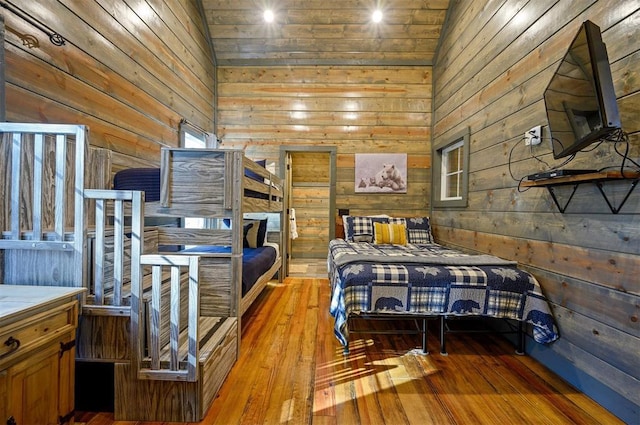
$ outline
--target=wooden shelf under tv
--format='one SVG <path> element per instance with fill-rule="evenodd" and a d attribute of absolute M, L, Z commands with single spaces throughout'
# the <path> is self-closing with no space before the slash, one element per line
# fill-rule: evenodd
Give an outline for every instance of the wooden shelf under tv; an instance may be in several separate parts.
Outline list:
<path fill-rule="evenodd" d="M 602 171 L 576 175 L 555 177 L 529 181 L 523 181 L 520 186 L 523 187 L 546 187 L 558 209 L 561 213 L 565 212 L 579 185 L 585 183 L 592 183 L 596 185 L 613 214 L 617 214 L 623 206 L 630 195 L 640 180 L 640 172 L 634 171 L 617 171 Z M 603 189 L 605 181 L 626 180 L 631 182 L 630 188 L 624 198 L 617 207 L 612 204 Z M 573 190 L 563 207 L 559 202 L 556 196 L 554 188 L 558 186 L 572 186 Z"/>

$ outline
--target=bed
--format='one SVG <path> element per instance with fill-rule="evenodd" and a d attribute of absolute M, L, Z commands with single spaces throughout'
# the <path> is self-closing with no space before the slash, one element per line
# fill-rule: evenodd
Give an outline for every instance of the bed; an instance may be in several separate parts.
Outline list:
<path fill-rule="evenodd" d="M 80 125 L 0 123 L 0 164 L 6 171 L 1 207 L 0 284 L 12 285 L 51 286 L 86 287 L 82 300 L 74 349 L 77 362 L 82 362 L 85 387 L 76 384 L 76 390 L 99 398 L 93 391 L 96 387 L 113 387 L 115 420 L 171 422 L 200 422 L 237 359 L 240 348 L 242 304 L 258 286 L 258 282 L 241 298 L 243 240 L 253 235 L 258 240 L 259 221 L 252 221 L 253 232 L 244 233 L 243 213 L 282 213 L 282 185 L 277 178 L 236 150 L 162 148 L 159 171 L 154 171 L 154 180 L 160 179 L 160 191 L 154 195 L 137 190 L 108 190 L 112 167 L 110 151 L 90 148 L 88 128 Z M 213 220 L 230 220 L 231 228 L 193 229 L 150 224 L 151 220 L 181 220 L 192 217 Z M 198 254 L 162 251 L 161 246 L 214 245 L 230 247 L 226 252 Z M 90 365 L 113 363 L 111 376 L 94 375 Z M 246 176 L 247 169 L 263 177 L 261 182 Z M 248 191 L 260 193 L 258 197 L 244 196 Z"/>
<path fill-rule="evenodd" d="M 278 245 L 266 242 L 263 246 L 254 248 L 244 247 L 242 260 L 243 270 L 241 287 L 243 298 L 255 285 L 261 276 L 269 271 L 275 263 L 279 255 Z M 231 247 L 225 246 L 208 246 L 204 246 L 189 248 L 179 251 L 184 253 L 197 254 L 224 253 L 230 253 Z"/>
<path fill-rule="evenodd" d="M 146 330 L 148 342 L 155 336 L 157 342 L 149 345 L 153 350 L 146 352 L 137 346 L 130 366 L 123 364 L 116 365 L 116 398 L 124 401 L 116 407 L 116 419 L 135 420 L 189 422 L 201 420 L 238 356 L 240 345 L 242 315 L 282 265 L 277 250 L 274 261 L 266 272 L 259 275 L 251 288 L 243 294 L 241 281 L 250 274 L 246 270 L 247 248 L 262 248 L 267 238 L 267 221 L 258 219 L 245 219 L 246 214 L 282 214 L 282 185 L 279 179 L 264 168 L 244 156 L 242 151 L 230 149 L 196 149 L 162 148 L 159 170 L 147 171 L 154 185 L 153 191 L 141 186 L 112 192 L 127 192 L 144 193 L 143 218 L 145 234 L 149 220 L 178 219 L 184 222 L 193 218 L 213 224 L 204 228 L 191 228 L 155 225 L 149 229 L 158 248 L 158 255 L 141 255 L 142 259 L 173 266 L 173 262 L 190 260 L 189 276 L 175 276 L 172 268 L 170 283 L 164 279 L 169 275 L 154 265 L 151 281 L 161 281 L 150 300 L 140 297 L 145 304 L 144 308 L 132 309 L 132 323 L 158 322 L 163 328 Z M 193 335 L 168 340 L 176 333 L 173 328 L 174 307 L 189 304 L 189 316 L 174 315 L 179 326 L 194 321 Z M 194 346 L 177 368 L 169 362 L 178 356 L 164 357 L 158 346 L 169 347 L 173 344 Z M 140 411 L 141 400 L 183 400 L 187 395 L 192 403 L 161 403 Z M 192 378 L 186 383 L 180 382 L 183 365 Z M 178 252 L 163 253 L 163 247 L 179 247 Z M 134 370 L 145 379 L 128 379 Z M 156 193 L 159 179 L 159 199 L 146 195 Z M 157 311 L 164 321 L 155 320 Z M 140 336 L 146 331 L 138 325 Z M 144 278 L 139 287 L 145 290 Z M 193 358 L 200 359 L 191 366 Z M 156 292 L 160 299 L 154 302 Z M 144 342 L 142 338 L 132 338 Z"/>
<path fill-rule="evenodd" d="M 275 275 L 281 267 L 279 244 L 267 241 L 268 218 L 256 219 L 249 218 L 243 220 L 243 246 L 240 311 L 244 314 L 268 283 Z M 245 163 L 244 168 L 245 187 L 243 194 L 243 212 L 275 212 L 279 214 L 280 196 L 263 189 L 265 185 L 271 190 L 275 179 L 273 175 L 265 176 L 265 160 Z M 118 171 L 114 176 L 114 190 L 139 190 L 145 192 L 145 202 L 151 206 L 156 205 L 161 201 L 161 174 L 159 168 L 132 168 Z M 232 245 L 210 245 L 204 244 L 187 248 L 173 245 L 163 246 L 162 250 L 180 253 L 204 255 L 215 254 L 231 254 Z M 231 218 L 225 218 L 215 223 L 221 229 L 231 229 Z M 161 217 L 154 216 L 153 224 L 176 225 L 170 221 L 162 221 Z M 145 220 L 149 224 L 149 217 L 152 213 L 147 213 Z M 255 184 L 261 185 L 262 190 L 256 190 Z M 260 171 L 256 171 L 256 166 L 260 167 Z M 280 221 L 277 216 L 276 225 Z M 277 185 L 273 189 L 280 189 Z"/>
<path fill-rule="evenodd" d="M 441 352 L 445 352 L 443 329 L 448 318 L 482 317 L 514 320 L 519 326 L 526 324 L 531 325 L 534 341 L 541 343 L 549 343 L 559 338 L 549 306 L 535 278 L 528 272 L 518 269 L 516 263 L 489 255 L 470 255 L 444 247 L 433 242 L 427 217 L 405 218 L 344 216 L 345 238 L 332 240 L 329 245 L 328 260 L 329 277 L 332 286 L 331 313 L 334 318 L 334 333 L 348 354 L 349 334 L 349 318 L 361 316 L 409 317 L 441 320 Z M 423 340 L 423 351 L 426 352 L 426 334 Z"/>
<path fill-rule="evenodd" d="M 271 242 L 265 242 L 262 246 L 253 248 L 244 246 L 242 258 L 241 298 L 240 312 L 244 314 L 262 291 L 266 285 L 274 276 L 278 271 L 281 264 L 279 245 Z M 181 250 L 180 252 L 188 254 L 204 255 L 213 254 L 230 254 L 231 250 L 231 246 L 218 246 L 204 245 Z"/>

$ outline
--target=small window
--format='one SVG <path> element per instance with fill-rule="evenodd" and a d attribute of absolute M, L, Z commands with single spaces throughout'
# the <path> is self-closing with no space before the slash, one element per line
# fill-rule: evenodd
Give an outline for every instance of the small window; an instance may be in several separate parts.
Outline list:
<path fill-rule="evenodd" d="M 202 138 L 195 136 L 189 132 L 185 132 L 184 135 L 184 140 L 183 147 L 188 148 L 205 148 L 206 146 L 206 142 L 207 141 Z"/>
<path fill-rule="evenodd" d="M 179 129 L 180 135 L 180 147 L 187 148 L 217 148 L 217 136 L 210 134 L 203 130 L 196 127 L 185 120 L 181 120 Z"/>
<path fill-rule="evenodd" d="M 468 181 L 469 135 L 469 130 L 467 129 L 445 143 L 437 146 L 434 150 L 434 187 L 435 191 L 433 200 L 436 207 L 467 207 Z"/>
<path fill-rule="evenodd" d="M 460 141 L 442 150 L 441 189 L 441 194 L 440 199 L 445 201 L 448 200 L 458 200 L 462 199 L 462 181 L 464 170 L 462 159 L 463 159 L 464 143 Z"/>

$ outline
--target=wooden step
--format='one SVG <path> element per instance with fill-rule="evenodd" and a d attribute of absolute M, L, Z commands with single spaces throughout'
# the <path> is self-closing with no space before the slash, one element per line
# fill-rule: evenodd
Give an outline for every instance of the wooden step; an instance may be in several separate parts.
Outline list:
<path fill-rule="evenodd" d="M 134 378 L 135 374 L 129 363 L 115 363 L 115 410 L 114 415 L 116 420 L 175 422 L 197 422 L 202 420 L 235 362 L 238 355 L 238 324 L 236 318 L 203 318 L 208 323 L 201 326 L 210 326 L 208 339 L 201 339 L 201 349 L 199 355 L 199 373 L 196 382 L 138 379 Z"/>

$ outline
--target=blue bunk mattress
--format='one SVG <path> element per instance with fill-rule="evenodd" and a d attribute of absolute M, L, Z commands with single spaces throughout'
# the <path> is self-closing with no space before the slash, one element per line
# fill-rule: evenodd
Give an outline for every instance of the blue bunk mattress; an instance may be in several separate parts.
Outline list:
<path fill-rule="evenodd" d="M 244 296 L 255 284 L 260 276 L 267 272 L 275 262 L 277 254 L 275 248 L 269 245 L 256 248 L 248 248 L 246 246 L 243 250 L 242 271 L 242 295 Z M 231 253 L 231 247 L 227 246 L 200 246 L 183 250 L 183 252 L 196 253 Z"/>

